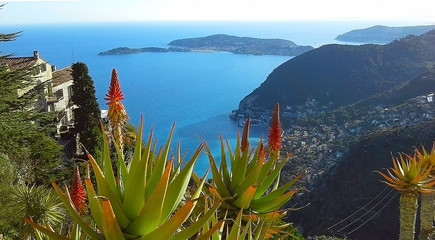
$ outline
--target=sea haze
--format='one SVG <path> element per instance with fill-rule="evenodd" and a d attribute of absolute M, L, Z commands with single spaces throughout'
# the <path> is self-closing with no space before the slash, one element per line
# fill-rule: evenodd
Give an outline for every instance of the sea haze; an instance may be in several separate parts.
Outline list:
<path fill-rule="evenodd" d="M 144 53 L 132 55 L 98 56 L 97 53 L 117 47 L 128 47 L 135 48 L 152 46 L 163 47 L 172 40 L 191 37 L 200 37 L 219 33 L 260 38 L 281 38 L 293 41 L 299 45 L 311 45 L 315 47 L 328 43 L 335 43 L 334 38 L 339 34 L 358 28 L 371 26 L 370 23 L 304 22 L 207 22 L 203 23 L 183 22 L 154 22 L 150 23 L 122 23 L 102 24 L 2 26 L 2 33 L 24 31 L 16 41 L 1 44 L 2 55 L 11 53 L 17 56 L 31 56 L 34 50 L 39 51 L 41 57 L 61 69 L 77 61 L 86 62 L 95 84 L 97 97 L 101 108 L 107 108 L 103 99 L 108 88 L 112 69 L 116 67 L 125 97 L 124 103 L 133 124 L 138 126 L 141 113 L 144 117 L 144 136 L 148 135 L 149 130 L 153 127 L 160 144 L 165 142 L 172 124 L 176 121 L 176 129 L 173 140 L 175 144 L 180 139 L 183 149 L 188 149 L 189 153 L 193 153 L 200 143 L 200 138 L 205 140 L 219 159 L 219 134 L 233 142 L 241 129 L 228 116 L 232 109 L 236 109 L 240 100 L 263 82 L 271 71 L 292 57 L 240 55 L 228 53 Z M 267 135 L 267 128 L 251 128 L 252 143 L 258 142 L 259 137 Z M 196 171 L 201 174 L 209 165 L 204 153 L 196 167 Z"/>

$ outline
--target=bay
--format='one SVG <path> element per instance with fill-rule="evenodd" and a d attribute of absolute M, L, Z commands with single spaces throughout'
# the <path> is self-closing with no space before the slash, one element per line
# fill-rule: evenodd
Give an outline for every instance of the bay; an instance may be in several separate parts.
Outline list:
<path fill-rule="evenodd" d="M 112 69 L 116 67 L 125 98 L 124 103 L 132 123 L 138 127 L 141 113 L 145 118 L 144 132 L 146 137 L 152 127 L 161 145 L 165 142 L 172 124 L 176 123 L 174 142 L 181 140 L 182 149 L 187 149 L 190 156 L 204 139 L 219 159 L 219 133 L 233 144 L 240 129 L 228 116 L 232 109 L 236 109 L 240 100 L 261 84 L 272 70 L 291 58 L 287 56 L 267 56 L 241 55 L 222 52 L 208 53 L 193 52 L 185 53 L 145 53 L 132 55 L 98 56 L 99 52 L 122 46 L 133 48 L 151 46 L 165 47 L 170 41 L 181 38 L 205 36 L 218 33 L 261 38 L 281 38 L 293 41 L 299 45 L 311 45 L 317 47 L 327 43 L 336 43 L 334 38 L 339 34 L 357 27 L 371 25 L 363 22 L 346 23 L 338 22 L 147 22 L 141 23 L 54 24 L 14 26 L 1 26 L 1 33 L 23 31 L 20 37 L 15 41 L 1 44 L 2 55 L 11 53 L 17 56 L 31 56 L 36 49 L 42 58 L 61 69 L 77 61 L 86 62 L 95 85 L 97 98 L 101 108 L 107 108 L 103 99 L 108 88 Z M 267 137 L 267 127 L 251 128 L 251 141 L 254 145 L 262 137 Z M 208 167 L 207 157 L 203 154 L 194 169 L 201 175 Z"/>

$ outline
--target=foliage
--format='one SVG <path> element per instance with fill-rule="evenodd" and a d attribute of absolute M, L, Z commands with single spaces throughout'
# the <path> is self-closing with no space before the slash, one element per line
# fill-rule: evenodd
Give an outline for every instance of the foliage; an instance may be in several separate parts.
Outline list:
<path fill-rule="evenodd" d="M 221 138 L 221 156 L 219 169 L 216 162 L 206 144 L 207 153 L 209 157 L 210 165 L 213 175 L 212 181 L 206 192 L 215 199 L 223 199 L 222 208 L 221 213 L 235 220 L 241 212 L 245 218 L 243 222 L 247 226 L 252 223 L 261 229 L 252 231 L 258 234 L 263 233 L 262 228 L 269 234 L 273 234 L 278 232 L 284 227 L 275 224 L 286 215 L 286 211 L 279 211 L 279 208 L 283 206 L 294 194 L 296 190 L 292 190 L 288 191 L 292 186 L 302 175 L 297 176 L 290 181 L 279 187 L 279 176 L 282 168 L 289 158 L 289 156 L 283 159 L 279 159 L 279 151 L 281 147 L 281 134 L 279 118 L 279 106 L 277 103 L 272 119 L 268 150 L 270 158 L 266 159 L 266 151 L 261 140 L 256 148 L 250 151 L 248 142 L 250 121 L 249 118 L 245 124 L 242 136 L 242 141 L 238 137 L 236 146 L 233 153 L 227 141 L 230 163 L 228 166 L 225 150 L 225 146 Z M 227 228 L 231 228 L 231 224 L 227 224 Z"/>
<path fill-rule="evenodd" d="M 139 132 L 133 157 L 126 166 L 118 148 L 118 172 L 113 172 L 107 139 L 103 135 L 104 143 L 103 159 L 99 165 L 89 153 L 88 155 L 97 182 L 98 190 L 97 192 L 87 173 L 85 181 L 89 203 L 90 214 L 95 222 L 98 230 L 89 227 L 86 218 L 80 217 L 72 202 L 71 195 L 67 188 L 63 191 L 54 182 L 53 185 L 56 191 L 61 198 L 69 213 L 84 232 L 93 239 L 143 239 L 180 239 L 180 236 L 192 236 L 212 215 L 220 203 L 216 203 L 209 209 L 209 213 L 197 219 L 196 223 L 180 231 L 180 226 L 186 221 L 196 204 L 197 200 L 186 200 L 183 205 L 182 200 L 188 186 L 195 162 L 202 149 L 202 144 L 197 150 L 193 156 L 181 170 L 181 164 L 174 165 L 172 160 L 167 161 L 173 129 L 165 146 L 155 153 L 156 145 L 152 143 L 152 132 L 144 149 L 142 149 L 142 125 Z M 57 239 L 66 239 L 42 226 L 38 225 L 30 219 L 25 220 L 33 226 Z M 204 177 L 198 191 L 191 197 L 194 199 L 198 198 L 206 178 Z M 185 162 L 181 155 L 177 153 L 176 162 L 180 163 Z"/>
<path fill-rule="evenodd" d="M 429 175 L 433 167 L 433 166 L 423 159 L 418 158 L 416 153 L 416 156 L 405 155 L 405 158 L 403 158 L 403 154 L 399 154 L 399 158 L 393 158 L 393 168 L 391 168 L 391 172 L 387 170 L 388 175 L 378 171 L 379 174 L 387 180 L 383 182 L 399 191 L 415 191 L 425 193 L 430 193 L 434 191 L 433 187 L 435 184 L 435 178 L 430 178 Z"/>
<path fill-rule="evenodd" d="M 75 127 L 76 132 L 79 133 L 80 141 L 84 146 L 92 155 L 96 155 L 102 148 L 101 144 L 102 134 L 99 126 L 99 122 L 101 118 L 101 114 L 95 94 L 95 90 L 92 79 L 89 75 L 89 71 L 85 63 L 77 62 L 72 67 L 73 87 L 72 85 L 73 93 L 72 100 L 77 106 L 77 108 L 73 110 L 74 115 Z"/>
<path fill-rule="evenodd" d="M 36 186 L 16 185 L 8 195 L 8 210 L 14 213 L 14 220 L 20 220 L 25 217 L 30 218 L 35 222 L 39 224 L 47 224 L 55 228 L 60 227 L 64 218 L 64 210 L 60 198 L 56 195 L 52 189 L 49 189 L 42 186 Z M 20 227 L 20 238 L 24 239 L 31 235 L 35 234 L 27 224 Z"/>

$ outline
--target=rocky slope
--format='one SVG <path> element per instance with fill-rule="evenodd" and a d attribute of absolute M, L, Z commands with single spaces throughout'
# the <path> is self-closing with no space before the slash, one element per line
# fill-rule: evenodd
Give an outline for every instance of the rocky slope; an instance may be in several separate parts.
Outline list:
<path fill-rule="evenodd" d="M 312 113 L 296 118 L 283 118 L 286 131 L 283 139 L 284 151 L 293 152 L 292 160 L 283 169 L 282 177 L 286 180 L 299 173 L 305 173 L 298 185 L 305 187 L 308 191 L 301 191 L 288 206 L 310 204 L 301 210 L 292 212 L 289 219 L 307 236 L 324 235 L 348 236 L 352 239 L 395 239 L 398 235 L 398 195 L 384 184 L 380 182 L 381 177 L 372 171 L 392 167 L 391 153 L 403 152 L 411 154 L 414 148 L 423 145 L 428 149 L 432 147 L 435 137 L 435 104 L 433 97 L 435 90 L 435 70 L 430 70 L 389 90 L 360 102 L 328 111 Z M 307 105 L 306 110 L 313 110 L 315 106 Z M 355 213 L 357 214 L 342 222 L 338 222 Z"/>

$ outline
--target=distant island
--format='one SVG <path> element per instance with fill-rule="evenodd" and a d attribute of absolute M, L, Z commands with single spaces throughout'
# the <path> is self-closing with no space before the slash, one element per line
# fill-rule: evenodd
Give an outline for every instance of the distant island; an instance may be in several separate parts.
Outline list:
<path fill-rule="evenodd" d="M 409 35 L 415 35 L 417 36 L 427 32 L 433 29 L 435 29 L 435 25 L 412 26 L 400 27 L 391 27 L 378 25 L 367 28 L 355 30 L 336 36 L 336 40 L 347 42 L 372 43 L 379 43 L 383 44 L 388 43 L 401 38 L 405 37 Z"/>
<path fill-rule="evenodd" d="M 229 52 L 237 54 L 269 55 L 296 56 L 311 50 L 315 48 L 308 46 L 298 46 L 292 41 L 281 39 L 265 39 L 233 36 L 222 34 L 217 34 L 205 37 L 181 39 L 175 40 L 167 44 L 172 47 L 165 48 L 155 47 L 134 48 L 122 47 L 115 48 L 104 52 L 100 52 L 99 55 L 111 55 L 132 54 L 148 52 Z"/>

